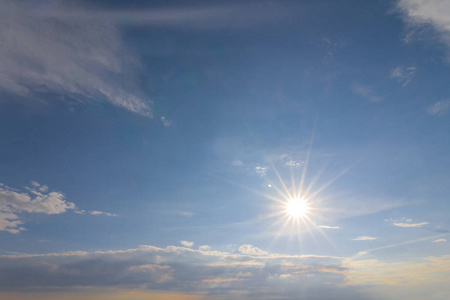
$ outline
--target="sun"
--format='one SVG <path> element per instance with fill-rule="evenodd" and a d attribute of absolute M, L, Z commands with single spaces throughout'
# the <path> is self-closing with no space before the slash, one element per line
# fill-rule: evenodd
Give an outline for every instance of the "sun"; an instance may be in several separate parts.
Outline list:
<path fill-rule="evenodd" d="M 306 201 L 300 198 L 291 198 L 286 202 L 285 207 L 285 211 L 288 216 L 295 219 L 302 218 L 306 217 L 309 211 L 309 207 Z"/>

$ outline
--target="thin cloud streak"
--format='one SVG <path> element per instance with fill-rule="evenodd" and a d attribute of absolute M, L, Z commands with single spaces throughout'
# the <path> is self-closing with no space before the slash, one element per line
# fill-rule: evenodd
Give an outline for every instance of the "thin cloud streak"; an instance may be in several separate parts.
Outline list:
<path fill-rule="evenodd" d="M 375 237 L 365 236 L 359 236 L 359 237 L 352 239 L 355 241 L 368 241 L 377 239 Z"/>
<path fill-rule="evenodd" d="M 319 226 L 318 227 L 318 228 L 327 229 L 340 229 L 340 226 L 333 226 L 321 225 Z"/>
<path fill-rule="evenodd" d="M 394 222 L 393 225 L 399 227 L 411 228 L 415 228 L 422 227 L 428 224 L 428 222 L 414 223 L 410 223 Z"/>
<path fill-rule="evenodd" d="M 434 243 L 447 242 L 447 240 L 445 239 L 437 239 L 432 242 Z"/>

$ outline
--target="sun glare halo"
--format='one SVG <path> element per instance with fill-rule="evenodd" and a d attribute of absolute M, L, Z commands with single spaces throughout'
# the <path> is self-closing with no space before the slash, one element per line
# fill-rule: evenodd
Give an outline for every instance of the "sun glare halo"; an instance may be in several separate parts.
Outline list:
<path fill-rule="evenodd" d="M 286 204 L 286 214 L 293 218 L 302 218 L 306 216 L 308 212 L 309 208 L 307 204 L 303 199 L 293 198 L 294 199 L 289 199 Z"/>

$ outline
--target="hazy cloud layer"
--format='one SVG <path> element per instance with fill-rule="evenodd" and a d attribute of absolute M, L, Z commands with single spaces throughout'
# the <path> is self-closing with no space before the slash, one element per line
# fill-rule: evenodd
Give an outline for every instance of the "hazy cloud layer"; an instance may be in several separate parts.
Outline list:
<path fill-rule="evenodd" d="M 187 293 L 205 293 L 210 296 L 219 295 L 226 296 L 230 299 L 248 298 L 269 299 L 277 296 L 289 299 L 365 299 L 349 287 L 338 287 L 345 282 L 346 268 L 342 266 L 342 258 L 321 256 L 270 254 L 251 245 L 244 245 L 239 248 L 239 253 L 232 253 L 213 251 L 194 250 L 189 248 L 171 246 L 164 248 L 148 246 L 122 251 L 86 252 L 81 251 L 58 254 L 32 255 L 10 255 L 0 256 L 0 285 L 3 290 L 14 291 L 26 288 L 38 288 L 59 287 L 60 289 L 78 287 L 91 287 L 144 288 L 149 290 L 176 291 Z"/>
<path fill-rule="evenodd" d="M 369 102 L 379 102 L 384 100 L 384 98 L 376 94 L 371 87 L 360 85 L 353 85 L 351 88 L 351 90 L 354 94 L 366 99 Z"/>
<path fill-rule="evenodd" d="M 450 256 L 429 257 L 409 262 L 385 262 L 374 259 L 361 260 L 348 258 L 308 255 L 287 255 L 267 252 L 251 245 L 241 245 L 237 252 L 204 251 L 183 247 L 169 246 L 165 248 L 146 246 L 122 251 L 74 252 L 35 255 L 29 254 L 0 255 L 0 289 L 4 292 L 39 291 L 57 288 L 59 292 L 69 291 L 80 287 L 84 289 L 96 288 L 137 289 L 170 293 L 179 292 L 185 294 L 201 295 L 209 299 L 219 296 L 223 299 L 271 299 L 275 298 L 296 299 L 394 299 L 391 294 L 388 298 L 380 296 L 386 288 L 395 287 L 398 292 L 404 293 L 413 288 L 425 290 L 436 299 L 446 290 L 432 291 L 433 284 L 444 284 L 450 273 Z"/>
<path fill-rule="evenodd" d="M 376 259 L 358 260 L 353 260 L 349 261 L 344 264 L 348 269 L 347 278 L 348 284 L 359 285 L 376 285 L 399 286 L 407 286 L 411 287 L 418 286 L 423 286 L 430 283 L 445 282 L 450 274 L 450 256 L 446 255 L 441 257 L 428 257 L 411 263 L 403 262 L 392 262 L 388 263 L 380 261 Z"/>

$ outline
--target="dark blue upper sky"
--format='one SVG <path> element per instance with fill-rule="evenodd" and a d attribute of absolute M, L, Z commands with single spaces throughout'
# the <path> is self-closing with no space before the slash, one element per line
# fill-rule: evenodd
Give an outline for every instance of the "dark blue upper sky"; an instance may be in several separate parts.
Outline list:
<path fill-rule="evenodd" d="M 347 1 L 88 1 L 84 2 L 52 1 L 22 2 L 0 1 L 0 219 L 0 254 L 21 253 L 47 254 L 68 251 L 118 251 L 150 245 L 164 249 L 170 262 L 169 244 L 196 255 L 214 250 L 219 260 L 230 254 L 255 256 L 269 260 L 279 255 L 310 255 L 339 261 L 339 271 L 313 271 L 336 274 L 336 278 L 321 278 L 334 288 L 346 286 L 351 290 L 366 287 L 363 294 L 389 299 L 406 295 L 393 290 L 381 296 L 373 286 L 395 282 L 401 286 L 420 281 L 426 294 L 423 299 L 445 299 L 432 291 L 437 278 L 449 273 L 448 267 L 424 280 L 406 276 L 411 268 L 427 272 L 427 263 L 410 264 L 431 257 L 448 266 L 449 158 L 449 101 L 450 6 L 444 1 Z M 191 271 L 160 263 L 150 270 L 178 270 L 153 278 L 155 285 L 145 282 L 147 290 L 175 291 L 191 294 L 226 295 L 242 288 L 231 283 L 247 275 L 223 281 L 225 275 L 198 277 L 211 285 L 194 288 L 195 282 L 173 276 Z M 272 286 L 243 265 L 235 269 L 243 274 L 254 274 L 247 296 L 258 297 L 255 290 Z M 302 213 L 289 210 L 292 199 L 307 207 Z M 286 269 L 266 276 L 298 276 L 298 272 Z M 132 275 L 121 284 L 135 286 L 141 282 Z M 278 283 L 286 289 L 281 295 L 291 297 L 290 283 Z M 323 286 L 311 283 L 310 298 Z M 391 269 L 404 270 L 395 275 L 404 281 L 390 278 Z M 174 260 L 182 264 L 189 259 L 182 255 Z M 98 282 L 91 286 L 123 286 Z M 43 280 L 42 287 L 56 285 Z M 185 283 L 181 289 L 172 279 Z M 202 259 L 202 268 L 212 264 Z M 96 273 L 87 267 L 87 275 Z"/>

